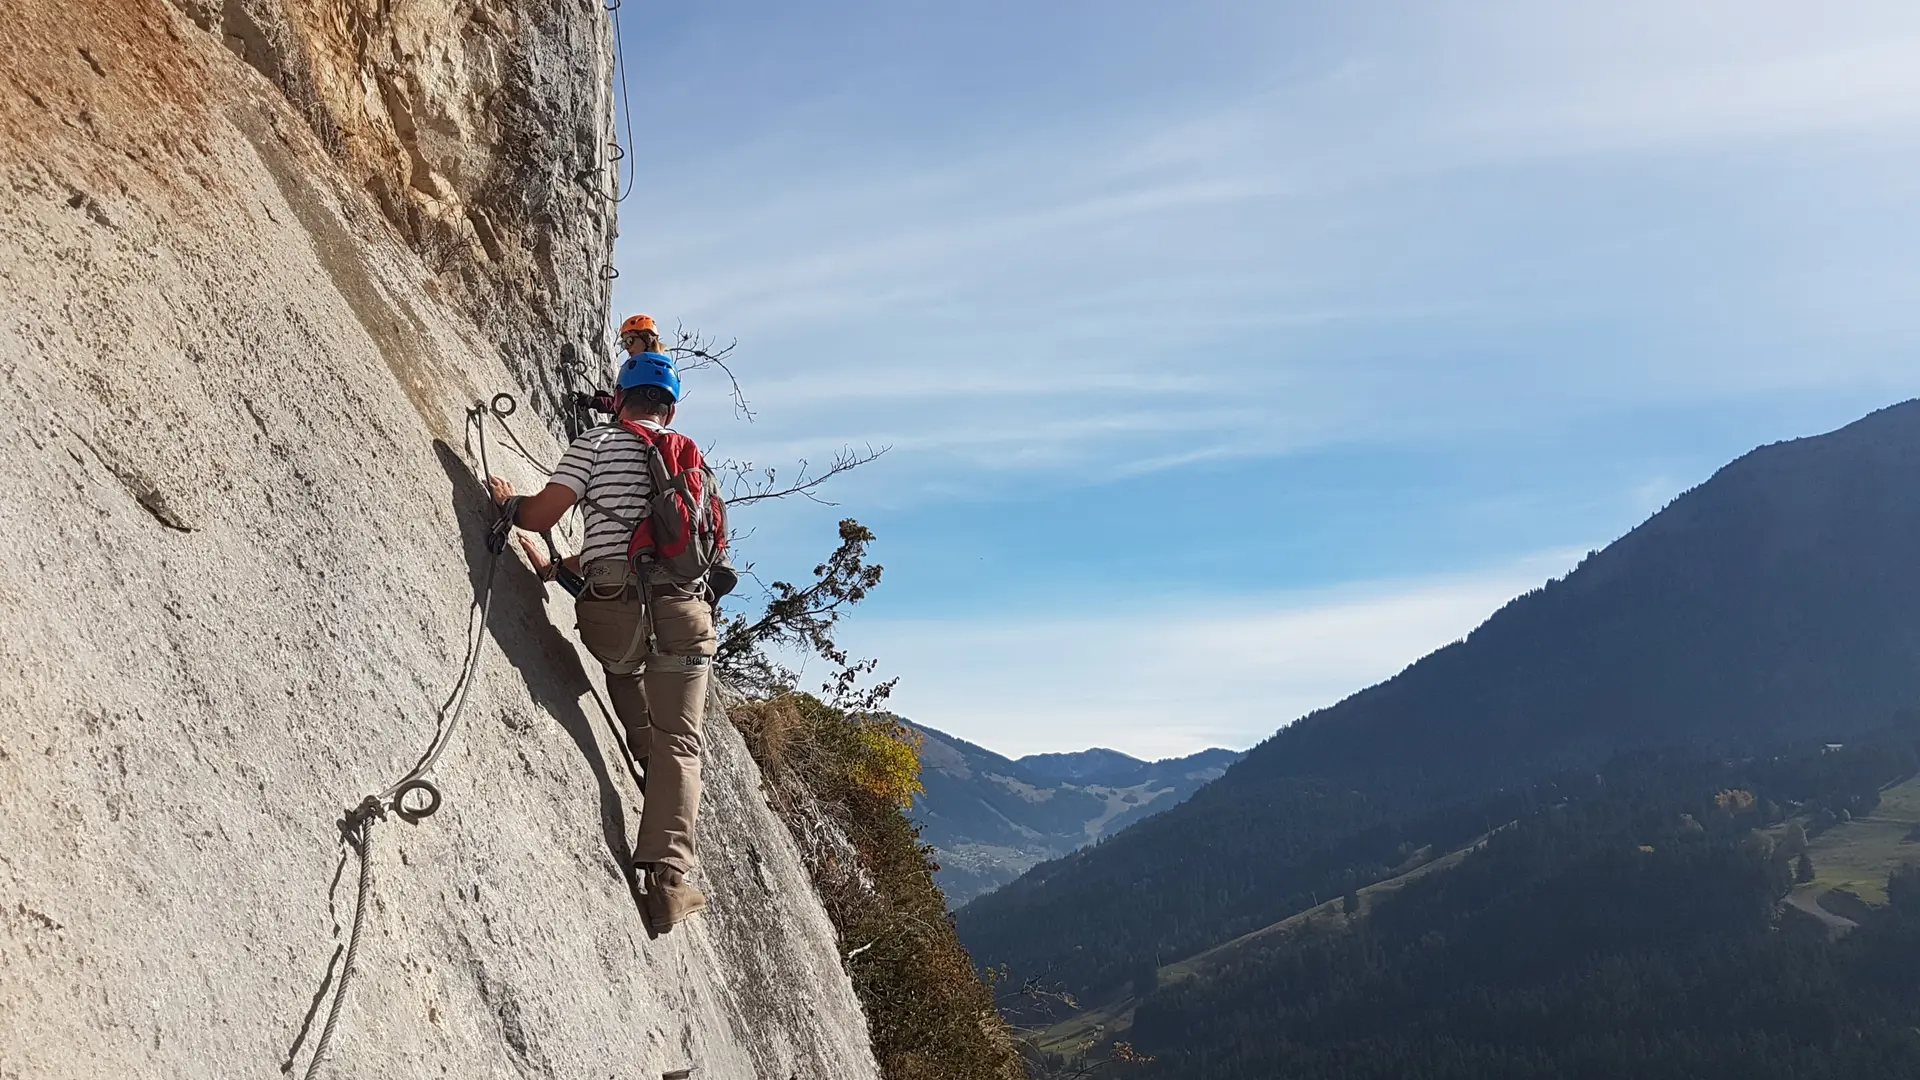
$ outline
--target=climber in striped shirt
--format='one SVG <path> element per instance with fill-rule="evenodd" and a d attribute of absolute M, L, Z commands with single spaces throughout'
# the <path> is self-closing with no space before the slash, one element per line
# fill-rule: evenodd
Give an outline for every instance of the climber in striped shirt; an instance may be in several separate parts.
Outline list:
<path fill-rule="evenodd" d="M 602 663 L 608 695 L 647 778 L 634 864 L 643 881 L 648 923 L 657 934 L 706 907 L 706 897 L 686 880 L 694 866 L 694 833 L 700 794 L 700 745 L 711 662 L 717 643 L 711 590 L 706 581 L 640 580 L 627 554 L 637 523 L 648 515 L 653 482 L 648 466 L 649 444 L 630 427 L 658 433 L 668 430 L 682 389 L 671 359 L 650 350 L 630 355 L 620 369 L 615 422 L 588 430 L 572 443 L 547 485 L 534 495 L 518 499 L 505 479 L 489 478 L 491 492 L 519 528 L 534 532 L 550 530 L 576 501 L 584 506 L 585 538 L 579 561 L 585 584 L 576 601 L 577 625 L 583 645 Z"/>

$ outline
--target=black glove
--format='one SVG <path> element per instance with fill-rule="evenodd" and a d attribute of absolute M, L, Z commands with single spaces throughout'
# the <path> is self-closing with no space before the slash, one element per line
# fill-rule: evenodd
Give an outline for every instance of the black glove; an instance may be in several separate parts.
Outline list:
<path fill-rule="evenodd" d="M 593 393 L 579 393 L 574 396 L 574 403 L 577 408 L 586 409 L 608 414 L 615 412 L 613 395 L 597 391 Z"/>
<path fill-rule="evenodd" d="M 505 502 L 499 505 L 499 515 L 491 526 L 487 542 L 487 549 L 492 554 L 497 555 L 505 551 L 520 505 L 526 497 L 517 495 L 508 498 Z"/>

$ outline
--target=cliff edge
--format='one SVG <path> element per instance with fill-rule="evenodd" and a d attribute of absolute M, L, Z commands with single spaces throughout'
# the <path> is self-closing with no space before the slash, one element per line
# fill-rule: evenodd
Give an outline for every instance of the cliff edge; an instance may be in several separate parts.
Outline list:
<path fill-rule="evenodd" d="M 620 868 L 639 803 L 572 639 L 569 605 L 509 559 L 493 570 L 482 543 L 490 513 L 475 476 L 483 445 L 494 470 L 531 485 L 561 449 L 548 429 L 559 341 L 594 355 L 601 339 L 612 232 L 608 34 L 599 2 L 477 0 L 85 0 L 10 4 L 0 91 L 0 442 L 10 493 L 0 508 L 0 1078 L 304 1075 L 340 977 L 358 867 L 337 826 L 345 809 L 405 773 L 429 742 L 461 671 L 477 599 L 491 579 L 494 593 L 463 723 L 434 773 L 445 807 L 417 825 L 389 819 L 376 829 L 365 935 L 327 1072 L 343 1076 L 662 1077 L 864 1080 L 877 1076 L 865 1024 L 828 922 L 786 829 L 767 807 L 756 768 L 717 706 L 710 716 L 700 882 L 715 901 L 708 916 L 649 941 Z M 522 399 L 520 411 L 479 431 L 468 410 L 504 390 Z"/>

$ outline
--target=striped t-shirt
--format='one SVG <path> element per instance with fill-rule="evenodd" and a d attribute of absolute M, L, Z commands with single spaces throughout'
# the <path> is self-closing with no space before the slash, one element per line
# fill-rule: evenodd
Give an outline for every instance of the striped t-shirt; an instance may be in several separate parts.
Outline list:
<path fill-rule="evenodd" d="M 634 523 L 646 515 L 653 484 L 647 464 L 648 447 L 642 439 L 619 425 L 602 425 L 586 431 L 569 446 L 551 479 L 573 491 L 585 517 L 585 539 L 581 555 L 583 563 L 609 557 L 626 557 Z M 638 423 L 655 431 L 667 430 L 646 420 Z"/>

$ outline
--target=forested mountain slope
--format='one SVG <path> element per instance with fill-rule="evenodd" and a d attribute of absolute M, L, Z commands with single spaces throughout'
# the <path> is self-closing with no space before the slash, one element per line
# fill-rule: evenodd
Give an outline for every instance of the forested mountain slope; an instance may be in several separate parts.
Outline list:
<path fill-rule="evenodd" d="M 915 727 L 922 737 L 923 791 L 911 812 L 941 867 L 936 879 L 955 906 L 1010 880 L 1035 863 L 1063 855 L 1175 805 L 1218 776 L 1241 754 L 1216 748 L 1180 758 L 1149 762 L 1100 747 L 1076 753 L 1033 755 L 1014 760 L 931 728 Z"/>
<path fill-rule="evenodd" d="M 1342 900 L 1314 922 L 1234 948 L 1185 978 L 1170 970 L 1139 1004 L 1123 1037 L 1155 1061 L 1144 1075 L 1189 1080 L 1236 1080 L 1282 1076 L 1307 1080 L 1552 1080 L 1612 1076 L 1651 1080 L 1900 1080 L 1920 1073 L 1920 979 L 1920 875 L 1895 863 L 1877 870 L 1885 908 L 1854 904 L 1858 924 L 1838 943 L 1818 918 L 1780 904 L 1807 849 L 1806 830 L 1840 835 L 1857 827 L 1845 819 L 1871 815 L 1885 785 L 1913 776 L 1916 725 L 1835 752 L 1808 745 L 1779 756 L 1725 762 L 1637 752 L 1533 785 L 1529 808 L 1454 865 L 1358 904 Z"/>
<path fill-rule="evenodd" d="M 1834 738 L 1881 727 L 1920 700 L 1920 402 L 1880 411 L 1835 433 L 1764 447 L 1738 460 L 1561 579 L 1512 601 L 1464 640 L 1429 655 L 1394 678 L 1286 727 L 1186 803 L 1082 852 L 1045 864 L 960 912 L 960 931 L 981 962 L 1011 964 L 1017 976 L 1044 973 L 1085 994 L 1112 992 L 1155 962 L 1169 962 L 1278 920 L 1352 884 L 1378 880 L 1422 845 L 1445 851 L 1487 829 L 1495 795 L 1565 766 L 1597 763 L 1620 748 L 1688 742 L 1737 750 L 1789 738 Z"/>

